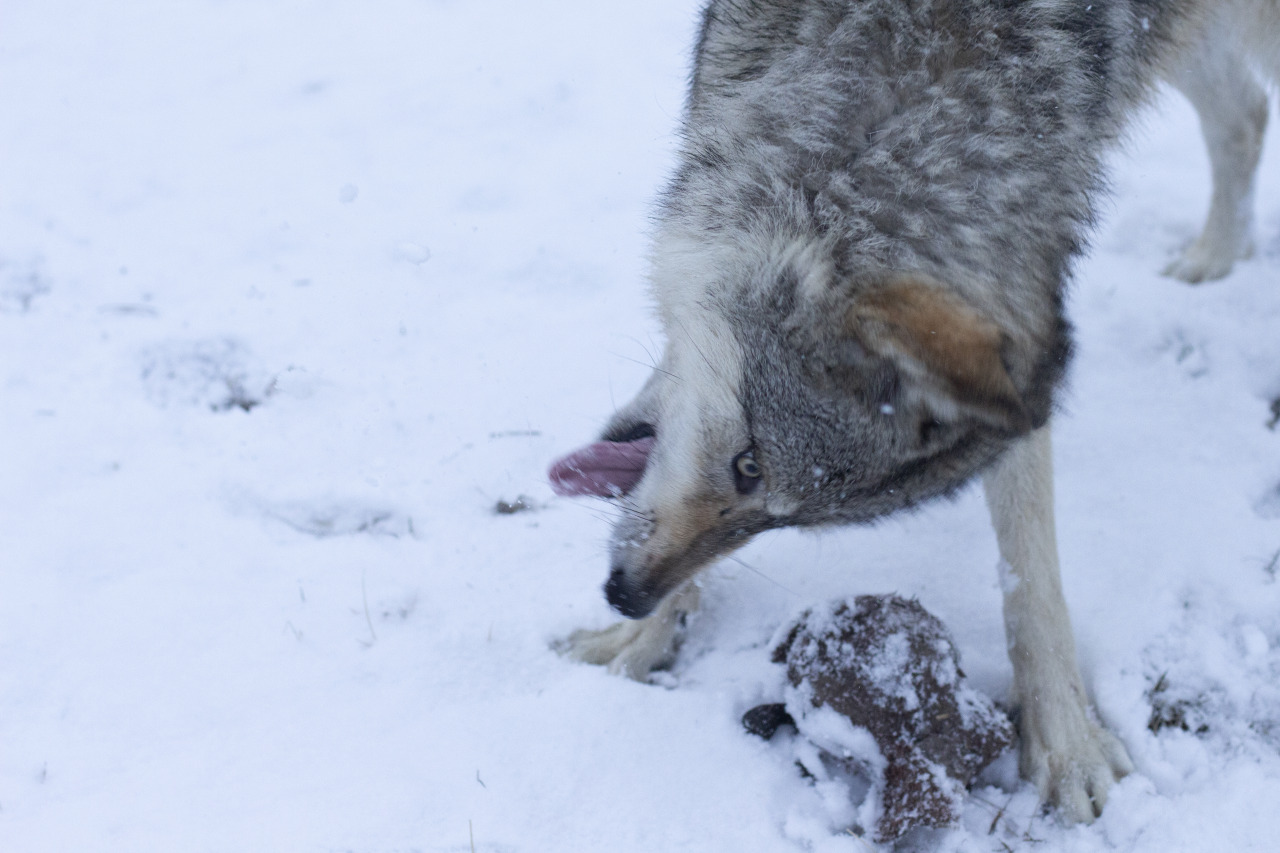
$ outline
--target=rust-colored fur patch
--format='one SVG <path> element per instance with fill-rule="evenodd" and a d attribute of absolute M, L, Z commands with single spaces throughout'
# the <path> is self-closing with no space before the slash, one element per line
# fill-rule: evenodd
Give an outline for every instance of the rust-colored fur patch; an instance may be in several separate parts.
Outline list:
<path fill-rule="evenodd" d="M 998 326 L 955 294 L 923 278 L 903 276 L 858 298 L 848 317 L 855 334 L 868 349 L 898 362 L 910 375 L 949 396 L 956 405 L 1000 426 L 1019 432 L 1030 429 L 1030 419 L 1020 395 L 1001 358 L 1004 335 Z"/>

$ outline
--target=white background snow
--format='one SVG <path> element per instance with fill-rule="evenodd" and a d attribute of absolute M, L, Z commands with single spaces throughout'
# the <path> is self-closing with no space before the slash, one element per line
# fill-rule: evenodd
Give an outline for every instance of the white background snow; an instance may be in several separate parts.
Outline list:
<path fill-rule="evenodd" d="M 1001 700 L 1008 690 L 993 542 L 979 491 L 869 530 L 769 534 L 708 573 L 704 608 L 673 671 L 644 686 L 557 657 L 549 645 L 575 628 L 613 620 L 601 596 L 610 511 L 604 502 L 554 500 L 543 478 L 548 460 L 586 440 L 641 383 L 660 340 L 643 285 L 647 215 L 671 163 L 697 2 L 194 0 L 182 3 L 7 0 L 0 17 L 0 851 L 482 851 L 486 853 L 867 850 L 793 768 L 791 753 L 743 733 L 740 713 L 781 691 L 766 645 L 778 624 L 813 603 L 860 592 L 916 595 L 955 632 L 972 683 Z M 1260 182 L 1258 254 L 1223 282 L 1190 288 L 1156 273 L 1201 224 L 1209 182 L 1194 114 L 1168 93 L 1116 159 L 1116 194 L 1070 299 L 1081 345 L 1056 437 L 1061 550 L 1082 659 L 1102 717 L 1125 740 L 1138 766 L 1094 826 L 1063 828 L 1005 768 L 974 794 L 963 826 L 923 840 L 941 851 L 1273 851 L 1280 828 L 1280 434 L 1266 428 L 1280 382 L 1280 148 L 1270 143 Z M 1151 733 L 1152 692 L 1189 724 Z M 533 510 L 499 516 L 494 504 L 523 494 Z"/>

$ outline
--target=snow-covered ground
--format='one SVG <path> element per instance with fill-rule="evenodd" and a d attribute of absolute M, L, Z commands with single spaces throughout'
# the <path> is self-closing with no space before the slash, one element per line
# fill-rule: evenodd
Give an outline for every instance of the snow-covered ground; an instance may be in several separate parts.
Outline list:
<path fill-rule="evenodd" d="M 610 510 L 600 502 L 553 499 L 543 477 L 548 460 L 583 441 L 638 387 L 660 342 L 642 283 L 647 216 L 670 162 L 697 2 L 430 0 L 191 0 L 185 3 L 8 0 L 0 19 L 0 851 L 486 851 L 490 853 L 865 850 L 868 843 L 840 832 L 840 807 L 796 773 L 789 750 L 743 733 L 741 712 L 781 692 L 767 643 L 780 623 L 815 602 L 867 591 L 916 595 L 954 631 L 972 682 L 998 700 L 1009 690 L 992 541 L 980 493 L 863 531 L 769 534 L 710 572 L 703 610 L 673 671 L 644 686 L 557 657 L 549 645 L 575 628 L 613 620 L 600 594 Z M 1280 432 L 1267 429 L 1280 377 L 1280 145 L 1270 144 L 1260 185 L 1258 254 L 1224 282 L 1189 288 L 1155 272 L 1197 230 L 1207 200 L 1207 169 L 1193 113 L 1169 94 L 1116 162 L 1116 197 L 1071 299 L 1081 347 L 1056 441 L 1061 549 L 1082 658 L 1103 719 L 1125 740 L 1138 766 L 1094 826 L 1063 828 L 1003 762 L 971 799 L 963 827 L 916 840 L 944 851 L 1232 851 L 1276 849 L 1280 810 Z M 524 495 L 530 510 L 499 515 L 495 504 Z"/>

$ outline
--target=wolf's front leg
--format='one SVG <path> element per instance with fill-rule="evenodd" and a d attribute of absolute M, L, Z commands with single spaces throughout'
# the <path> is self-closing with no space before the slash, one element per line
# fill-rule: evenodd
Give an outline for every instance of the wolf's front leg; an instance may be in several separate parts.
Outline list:
<path fill-rule="evenodd" d="M 1042 798 L 1056 805 L 1069 820 L 1087 823 L 1102 812 L 1110 786 L 1133 769 L 1123 745 L 1094 721 L 1076 661 L 1074 642 L 1060 580 L 1054 521 L 1051 437 L 1047 426 L 1018 440 L 984 477 L 984 488 L 1000 548 L 1006 634 L 1014 672 L 1014 698 L 1020 705 L 1021 773 L 1036 785 Z"/>
<path fill-rule="evenodd" d="M 701 590 L 694 578 L 667 596 L 649 616 L 642 619 L 621 621 L 599 631 L 577 630 L 557 647 L 561 653 L 590 664 L 607 665 L 611 673 L 625 675 L 638 681 L 645 681 L 653 670 L 667 666 L 673 660 L 687 615 L 697 610 Z"/>

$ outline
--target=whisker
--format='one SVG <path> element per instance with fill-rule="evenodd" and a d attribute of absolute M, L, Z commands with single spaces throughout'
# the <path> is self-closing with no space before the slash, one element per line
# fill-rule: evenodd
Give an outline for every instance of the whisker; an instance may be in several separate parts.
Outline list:
<path fill-rule="evenodd" d="M 630 357 L 614 351 L 609 351 L 609 354 L 621 359 L 643 366 L 649 367 L 656 371 L 679 381 L 679 377 L 675 374 L 659 367 L 653 364 L 648 364 L 638 359 Z"/>
<path fill-rule="evenodd" d="M 649 358 L 649 362 L 648 366 L 656 368 L 659 362 L 654 356 L 652 348 L 634 336 L 625 336 L 627 340 L 631 341 L 641 348 Z M 649 342 L 652 343 L 652 337 Z"/>
<path fill-rule="evenodd" d="M 745 568 L 772 584 L 786 592 L 794 596 L 799 597 L 799 593 L 787 587 L 761 571 L 735 556 L 730 555 L 726 558 Z"/>

